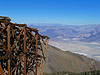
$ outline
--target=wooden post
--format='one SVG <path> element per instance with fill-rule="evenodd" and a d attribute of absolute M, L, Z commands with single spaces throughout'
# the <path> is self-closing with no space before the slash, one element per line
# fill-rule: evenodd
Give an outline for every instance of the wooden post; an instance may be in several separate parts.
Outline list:
<path fill-rule="evenodd" d="M 42 57 L 41 62 L 39 69 L 40 69 L 39 74 L 40 75 L 42 74 L 42 69 L 43 59 Z"/>
<path fill-rule="evenodd" d="M 38 65 L 37 65 L 38 53 L 38 34 L 36 34 L 36 73 L 35 71 L 36 75 L 37 75 L 37 69 Z"/>
<path fill-rule="evenodd" d="M 45 60 L 44 62 L 43 60 L 42 72 L 41 70 L 42 74 L 43 75 L 44 67 Z"/>
<path fill-rule="evenodd" d="M 0 66 L 0 74 L 3 75 L 4 75 L 4 72 L 1 66 L 1 63 Z"/>
<path fill-rule="evenodd" d="M 24 53 L 26 53 L 26 27 L 24 27 Z M 24 54 L 24 74 L 26 75 L 26 56 Z"/>
<path fill-rule="evenodd" d="M 10 25 L 8 25 L 8 32 L 7 30 L 8 34 L 8 49 L 10 52 Z M 12 60 L 8 59 L 8 75 L 11 75 L 11 61 Z"/>
<path fill-rule="evenodd" d="M 48 38 L 47 40 L 46 49 L 45 56 L 46 58 L 48 46 L 49 40 Z"/>
<path fill-rule="evenodd" d="M 49 39 L 45 38 L 46 44 L 44 44 L 44 56 L 46 57 L 48 45 L 48 40 Z M 44 67 L 45 61 L 43 61 L 42 71 L 42 75 L 43 75 Z"/>

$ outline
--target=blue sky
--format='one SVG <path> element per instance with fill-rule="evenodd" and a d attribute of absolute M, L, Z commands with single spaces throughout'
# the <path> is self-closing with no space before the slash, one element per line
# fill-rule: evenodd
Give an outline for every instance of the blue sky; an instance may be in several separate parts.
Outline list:
<path fill-rule="evenodd" d="M 11 18 L 12 20 L 12 22 L 23 23 L 29 24 L 36 23 L 56 23 L 72 25 L 78 25 L 95 24 L 100 24 L 100 0 L 0 0 L 0 15 L 3 16 L 7 16 Z"/>

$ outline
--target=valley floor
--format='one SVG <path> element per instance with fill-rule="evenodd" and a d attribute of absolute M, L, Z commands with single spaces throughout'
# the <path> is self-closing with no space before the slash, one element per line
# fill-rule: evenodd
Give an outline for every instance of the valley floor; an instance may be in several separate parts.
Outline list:
<path fill-rule="evenodd" d="M 87 56 L 91 58 L 93 58 L 99 61 L 100 61 L 100 44 L 99 43 L 91 42 L 92 43 L 88 42 L 74 41 L 50 41 L 49 44 L 58 48 L 59 48 L 64 51 L 71 51 L 71 52 L 83 55 Z"/>

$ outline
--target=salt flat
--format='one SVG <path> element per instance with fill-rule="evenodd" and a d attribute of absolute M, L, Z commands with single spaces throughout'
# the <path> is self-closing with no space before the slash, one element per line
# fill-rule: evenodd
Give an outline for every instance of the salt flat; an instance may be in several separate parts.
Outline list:
<path fill-rule="evenodd" d="M 87 42 L 73 41 L 50 41 L 49 44 L 59 48 L 64 51 L 69 51 L 83 55 L 94 58 L 95 59 L 99 61 L 100 61 L 100 44 L 99 43 L 91 42 L 93 43 Z"/>

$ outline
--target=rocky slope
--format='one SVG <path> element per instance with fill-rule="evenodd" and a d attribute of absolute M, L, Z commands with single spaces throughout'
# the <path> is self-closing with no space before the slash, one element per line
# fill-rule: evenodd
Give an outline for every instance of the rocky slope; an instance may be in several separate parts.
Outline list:
<path fill-rule="evenodd" d="M 95 60 L 82 55 L 77 55 L 79 54 L 72 53 L 68 51 L 66 51 L 66 52 L 59 49 L 53 46 L 50 46 L 49 44 L 48 49 L 47 56 L 45 66 L 44 73 L 48 73 L 61 72 L 65 71 L 66 73 L 67 71 L 74 72 L 82 72 L 87 71 L 96 70 L 100 69 L 100 62 L 95 61 Z"/>

